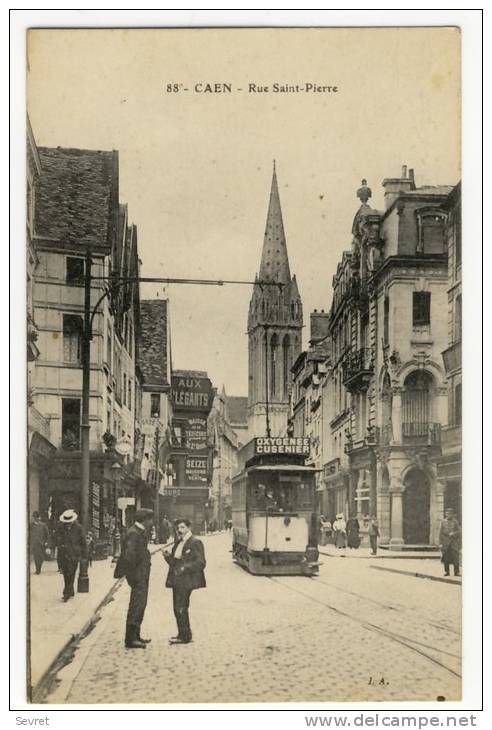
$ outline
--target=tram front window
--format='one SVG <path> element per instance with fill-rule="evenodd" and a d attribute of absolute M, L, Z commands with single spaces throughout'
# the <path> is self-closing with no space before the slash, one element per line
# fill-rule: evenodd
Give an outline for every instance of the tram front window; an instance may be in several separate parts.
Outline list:
<path fill-rule="evenodd" d="M 288 513 L 297 510 L 296 487 L 293 485 L 285 485 L 277 483 L 265 483 L 260 481 L 252 488 L 252 499 L 251 508 L 272 513 Z"/>

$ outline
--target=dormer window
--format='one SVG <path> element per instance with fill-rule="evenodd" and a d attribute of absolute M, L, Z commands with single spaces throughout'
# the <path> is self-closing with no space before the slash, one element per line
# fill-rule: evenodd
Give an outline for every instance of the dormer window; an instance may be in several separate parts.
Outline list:
<path fill-rule="evenodd" d="M 440 254 L 445 253 L 446 249 L 445 236 L 445 227 L 446 217 L 444 213 L 438 210 L 428 210 L 423 210 L 417 211 L 418 229 L 418 239 L 416 252 L 422 254 Z"/>

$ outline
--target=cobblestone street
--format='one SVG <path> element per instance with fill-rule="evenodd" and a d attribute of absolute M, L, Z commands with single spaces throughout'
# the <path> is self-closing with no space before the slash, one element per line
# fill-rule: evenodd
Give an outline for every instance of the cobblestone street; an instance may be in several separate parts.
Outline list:
<path fill-rule="evenodd" d="M 373 569 L 370 561 L 324 557 L 319 577 L 253 577 L 232 562 L 229 535 L 221 534 L 204 538 L 207 560 L 207 588 L 192 593 L 190 613 L 195 642 L 187 646 L 170 646 L 167 639 L 176 633 L 172 607 L 172 592 L 164 588 L 165 564 L 160 553 L 153 557 L 149 600 L 142 634 L 153 638 L 145 651 L 126 651 L 122 643 L 129 590 L 126 584 L 116 593 L 115 600 L 103 609 L 102 618 L 80 646 L 72 663 L 59 673 L 59 686 L 46 700 L 51 703 L 132 703 L 366 701 L 413 700 L 417 701 L 456 700 L 460 698 L 460 635 L 461 587 Z"/>

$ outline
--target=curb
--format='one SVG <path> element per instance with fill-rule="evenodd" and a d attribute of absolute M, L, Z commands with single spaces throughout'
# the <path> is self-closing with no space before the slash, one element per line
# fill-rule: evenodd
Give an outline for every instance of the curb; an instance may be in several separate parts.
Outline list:
<path fill-rule="evenodd" d="M 462 583 L 461 580 L 456 580 L 450 577 L 433 576 L 428 574 L 417 572 L 409 571 L 393 568 L 373 565 L 369 567 L 374 569 L 396 573 L 413 577 L 422 578 L 430 580 L 435 581 L 461 586 Z"/>
<path fill-rule="evenodd" d="M 125 577 L 116 579 L 111 587 L 101 600 L 90 617 L 83 626 L 80 631 L 72 635 L 61 649 L 40 678 L 35 686 L 28 688 L 28 702 L 31 704 L 42 704 L 51 691 L 57 675 L 62 668 L 72 661 L 74 654 L 78 647 L 78 645 L 92 630 L 101 617 L 100 615 L 102 610 L 113 598 L 116 593 L 124 583 Z M 152 556 L 172 544 L 172 542 L 158 546 L 156 549 L 150 551 Z"/>
<path fill-rule="evenodd" d="M 324 552 L 319 549 L 319 553 L 325 556 L 333 558 L 345 558 L 363 560 L 375 560 L 382 559 L 391 560 L 395 559 L 402 560 L 436 560 L 440 559 L 440 555 L 435 555 L 422 553 L 422 555 L 408 554 L 397 552 L 389 554 L 379 553 L 376 555 L 354 555 L 349 553 L 343 554 L 336 554 Z"/>

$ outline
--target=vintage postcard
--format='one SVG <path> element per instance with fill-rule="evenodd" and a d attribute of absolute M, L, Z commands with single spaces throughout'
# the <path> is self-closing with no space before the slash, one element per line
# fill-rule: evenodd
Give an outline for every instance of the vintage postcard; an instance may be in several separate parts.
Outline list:
<path fill-rule="evenodd" d="M 125 29 L 30 29 L 27 40 L 27 221 L 28 517 L 29 523 L 27 696 L 31 702 L 63 705 L 208 703 L 455 702 L 462 698 L 461 541 L 462 286 L 461 187 L 461 36 L 457 27 Z"/>

